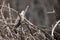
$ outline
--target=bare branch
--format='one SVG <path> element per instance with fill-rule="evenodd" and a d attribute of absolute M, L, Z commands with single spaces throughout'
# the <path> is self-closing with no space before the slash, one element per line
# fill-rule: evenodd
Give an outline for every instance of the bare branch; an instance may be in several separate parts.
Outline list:
<path fill-rule="evenodd" d="M 57 26 L 60 22 L 60 20 L 58 20 L 52 29 L 51 36 L 54 36 L 54 31 Z"/>
<path fill-rule="evenodd" d="M 5 20 L 3 13 L 3 9 L 5 2 L 4 0 L 2 6 L 1 11 L 1 15 L 5 23 L 6 25 L 7 23 Z"/>
<path fill-rule="evenodd" d="M 12 25 L 12 16 L 10 6 L 9 2 L 8 4 L 9 11 L 10 21 Z"/>

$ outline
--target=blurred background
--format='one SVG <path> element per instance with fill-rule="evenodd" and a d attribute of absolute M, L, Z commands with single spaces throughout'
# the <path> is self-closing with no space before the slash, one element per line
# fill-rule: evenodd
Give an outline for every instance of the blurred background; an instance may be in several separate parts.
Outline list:
<path fill-rule="evenodd" d="M 38 26 L 43 25 L 41 26 L 46 26 L 46 27 L 54 25 L 56 21 L 60 19 L 60 1 L 58 0 L 4 0 L 6 5 L 7 4 L 9 3 L 11 8 L 12 8 L 18 11 L 18 12 L 22 12 L 20 11 L 25 10 L 25 9 L 28 4 L 29 8 L 29 9 L 26 14 L 25 17 L 34 24 Z M 2 4 L 3 0 L 0 0 L 0 4 Z"/>

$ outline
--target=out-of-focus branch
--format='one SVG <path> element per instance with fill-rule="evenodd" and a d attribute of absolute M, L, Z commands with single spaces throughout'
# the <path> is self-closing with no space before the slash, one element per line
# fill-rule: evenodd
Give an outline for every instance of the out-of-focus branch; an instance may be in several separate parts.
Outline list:
<path fill-rule="evenodd" d="M 33 36 L 30 34 L 31 37 L 35 40 L 34 36 Z"/>
<path fill-rule="evenodd" d="M 12 8 L 9 9 L 12 10 L 17 13 L 19 12 Z M 3 7 L 8 8 L 5 4 Z M 1 4 L 0 6 L 2 6 Z"/>
<path fill-rule="evenodd" d="M 37 26 L 35 25 L 25 18 L 24 18 L 27 24 L 31 25 L 32 27 L 29 28 L 34 28 L 32 29 L 37 30 Z"/>
<path fill-rule="evenodd" d="M 12 23 L 12 16 L 10 8 L 10 4 L 8 3 L 9 12 L 10 20 L 11 25 Z"/>
<path fill-rule="evenodd" d="M 53 11 L 49 12 L 47 12 L 48 14 L 55 13 L 55 12 L 54 8 Z"/>
<path fill-rule="evenodd" d="M 52 29 L 51 36 L 54 36 L 54 31 L 57 26 L 60 22 L 60 20 L 58 20 Z"/>
<path fill-rule="evenodd" d="M 4 0 L 1 8 L 1 15 L 6 25 L 7 23 L 7 21 L 6 23 L 5 18 L 3 14 L 3 8 L 5 4 L 5 2 Z"/>

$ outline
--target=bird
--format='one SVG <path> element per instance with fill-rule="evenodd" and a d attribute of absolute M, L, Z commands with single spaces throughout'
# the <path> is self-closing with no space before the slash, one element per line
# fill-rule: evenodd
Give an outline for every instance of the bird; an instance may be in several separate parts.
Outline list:
<path fill-rule="evenodd" d="M 26 9 L 21 11 L 21 14 L 20 12 L 15 22 L 15 27 L 19 27 L 24 20 L 26 12 L 28 11 L 29 6 L 27 6 Z"/>

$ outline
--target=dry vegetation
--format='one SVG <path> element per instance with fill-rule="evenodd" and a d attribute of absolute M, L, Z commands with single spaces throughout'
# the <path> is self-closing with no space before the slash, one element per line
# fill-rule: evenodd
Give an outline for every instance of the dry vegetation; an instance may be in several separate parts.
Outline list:
<path fill-rule="evenodd" d="M 59 36 L 60 34 L 54 31 L 56 27 L 59 22 L 58 20 L 58 22 L 54 27 L 54 28 L 47 27 L 41 26 L 37 26 L 32 23 L 27 19 L 24 17 L 26 12 L 27 12 L 28 6 L 27 7 L 25 11 L 24 9 L 21 13 L 17 13 L 19 12 L 15 10 L 16 9 L 11 8 L 9 4 L 7 5 L 5 5 L 4 1 L 2 5 L 0 5 L 1 9 L 0 7 L 0 40 L 54 40 L 58 39 L 59 40 L 59 38 L 60 36 Z M 52 36 L 51 34 L 52 32 Z M 59 37 L 57 37 L 58 35 Z M 56 37 L 55 38 L 55 36 L 56 36 Z"/>

